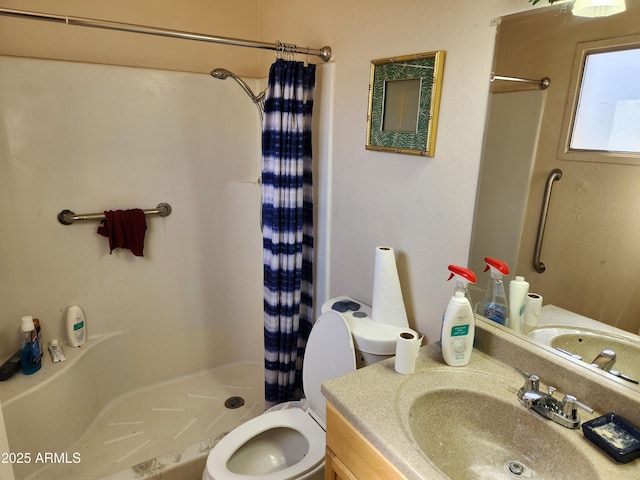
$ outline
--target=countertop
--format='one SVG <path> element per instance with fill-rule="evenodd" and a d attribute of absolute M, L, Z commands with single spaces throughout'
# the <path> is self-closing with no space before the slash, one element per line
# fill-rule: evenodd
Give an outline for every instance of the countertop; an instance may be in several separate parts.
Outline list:
<path fill-rule="evenodd" d="M 430 462 L 426 456 L 412 441 L 400 419 L 398 409 L 407 407 L 401 396 L 410 395 L 424 383 L 434 388 L 447 386 L 447 371 L 451 376 L 464 369 L 497 375 L 504 379 L 504 390 L 501 394 L 502 398 L 512 399 L 520 409 L 516 394 L 523 382 L 522 377 L 513 368 L 474 348 L 470 363 L 464 367 L 449 367 L 443 361 L 439 344 L 435 343 L 420 348 L 415 372 L 410 375 L 401 375 L 394 371 L 394 358 L 386 360 L 324 383 L 321 390 L 328 401 L 394 465 L 409 479 L 445 479 L 449 478 Z M 559 439 L 581 437 L 575 442 L 593 464 L 588 468 L 596 467 L 601 478 L 634 479 L 640 478 L 640 459 L 623 466 L 614 462 L 584 438 L 581 429 L 572 430 L 553 424 L 557 428 Z M 607 411 L 597 411 L 592 414 L 581 414 L 583 422 L 601 415 Z M 429 384 L 430 380 L 442 385 Z M 542 421 L 553 423 L 541 417 Z M 481 389 L 482 385 L 472 387 Z"/>

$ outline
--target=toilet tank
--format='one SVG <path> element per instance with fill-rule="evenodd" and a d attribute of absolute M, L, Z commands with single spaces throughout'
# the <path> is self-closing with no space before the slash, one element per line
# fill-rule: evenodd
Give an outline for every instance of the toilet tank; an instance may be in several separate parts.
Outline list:
<path fill-rule="evenodd" d="M 354 343 L 356 358 L 356 367 L 361 368 L 395 356 L 396 343 L 398 335 L 403 332 L 409 332 L 421 337 L 416 332 L 409 328 L 383 324 L 374 321 L 371 316 L 372 308 L 364 303 L 347 296 L 340 296 L 328 300 L 321 307 L 321 313 L 333 310 L 339 313 L 345 320 L 350 330 Z"/>

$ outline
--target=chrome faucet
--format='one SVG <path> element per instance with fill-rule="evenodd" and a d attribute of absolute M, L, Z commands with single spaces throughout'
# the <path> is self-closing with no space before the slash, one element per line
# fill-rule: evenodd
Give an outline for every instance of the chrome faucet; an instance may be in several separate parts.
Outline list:
<path fill-rule="evenodd" d="M 615 363 L 616 361 L 616 353 L 612 350 L 605 349 L 599 353 L 597 357 L 590 364 L 595 367 L 603 370 L 609 372 Z"/>
<path fill-rule="evenodd" d="M 556 390 L 553 386 L 549 386 L 546 393 L 539 390 L 539 377 L 534 374 L 530 374 L 522 370 L 515 368 L 525 379 L 525 383 L 519 390 L 517 394 L 518 399 L 522 405 L 566 428 L 577 429 L 580 425 L 580 418 L 577 413 L 577 406 L 591 413 L 594 411 L 591 408 L 577 400 L 575 396 L 567 394 L 561 400 L 554 397 L 553 395 Z"/>
<path fill-rule="evenodd" d="M 590 363 L 591 366 L 602 370 L 623 380 L 636 384 L 640 383 L 638 380 L 624 374 L 617 370 L 612 369 L 612 368 L 616 361 L 616 354 L 614 350 L 605 349 L 599 353 L 597 357 Z M 577 360 L 583 360 L 582 356 L 573 353 L 556 346 L 556 350 Z"/>

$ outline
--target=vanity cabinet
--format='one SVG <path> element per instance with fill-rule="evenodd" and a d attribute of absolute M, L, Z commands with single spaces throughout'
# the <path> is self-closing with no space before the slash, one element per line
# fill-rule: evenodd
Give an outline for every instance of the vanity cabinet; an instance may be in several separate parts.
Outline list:
<path fill-rule="evenodd" d="M 360 433 L 356 430 L 344 416 L 339 413 L 331 403 L 327 403 L 326 422 L 327 429 L 326 436 L 325 480 L 403 480 L 407 479 Z"/>

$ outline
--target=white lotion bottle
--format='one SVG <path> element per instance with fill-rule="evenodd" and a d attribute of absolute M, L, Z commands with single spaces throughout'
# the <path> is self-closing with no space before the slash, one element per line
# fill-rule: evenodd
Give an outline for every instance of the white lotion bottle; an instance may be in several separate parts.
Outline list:
<path fill-rule="evenodd" d="M 516 276 L 515 279 L 511 280 L 509 286 L 509 321 L 507 326 L 519 333 L 523 332 L 524 315 L 529 291 L 529 284 L 523 276 Z"/>
<path fill-rule="evenodd" d="M 85 343 L 86 339 L 86 321 L 84 313 L 80 306 L 75 304 L 68 307 L 66 318 L 67 333 L 69 345 L 73 347 L 79 347 Z"/>
<path fill-rule="evenodd" d="M 456 291 L 450 300 L 445 313 L 443 324 L 441 342 L 443 358 L 446 363 L 451 366 L 463 366 L 468 364 L 471 356 L 475 334 L 475 321 L 473 311 L 469 302 L 462 291 Z"/>

